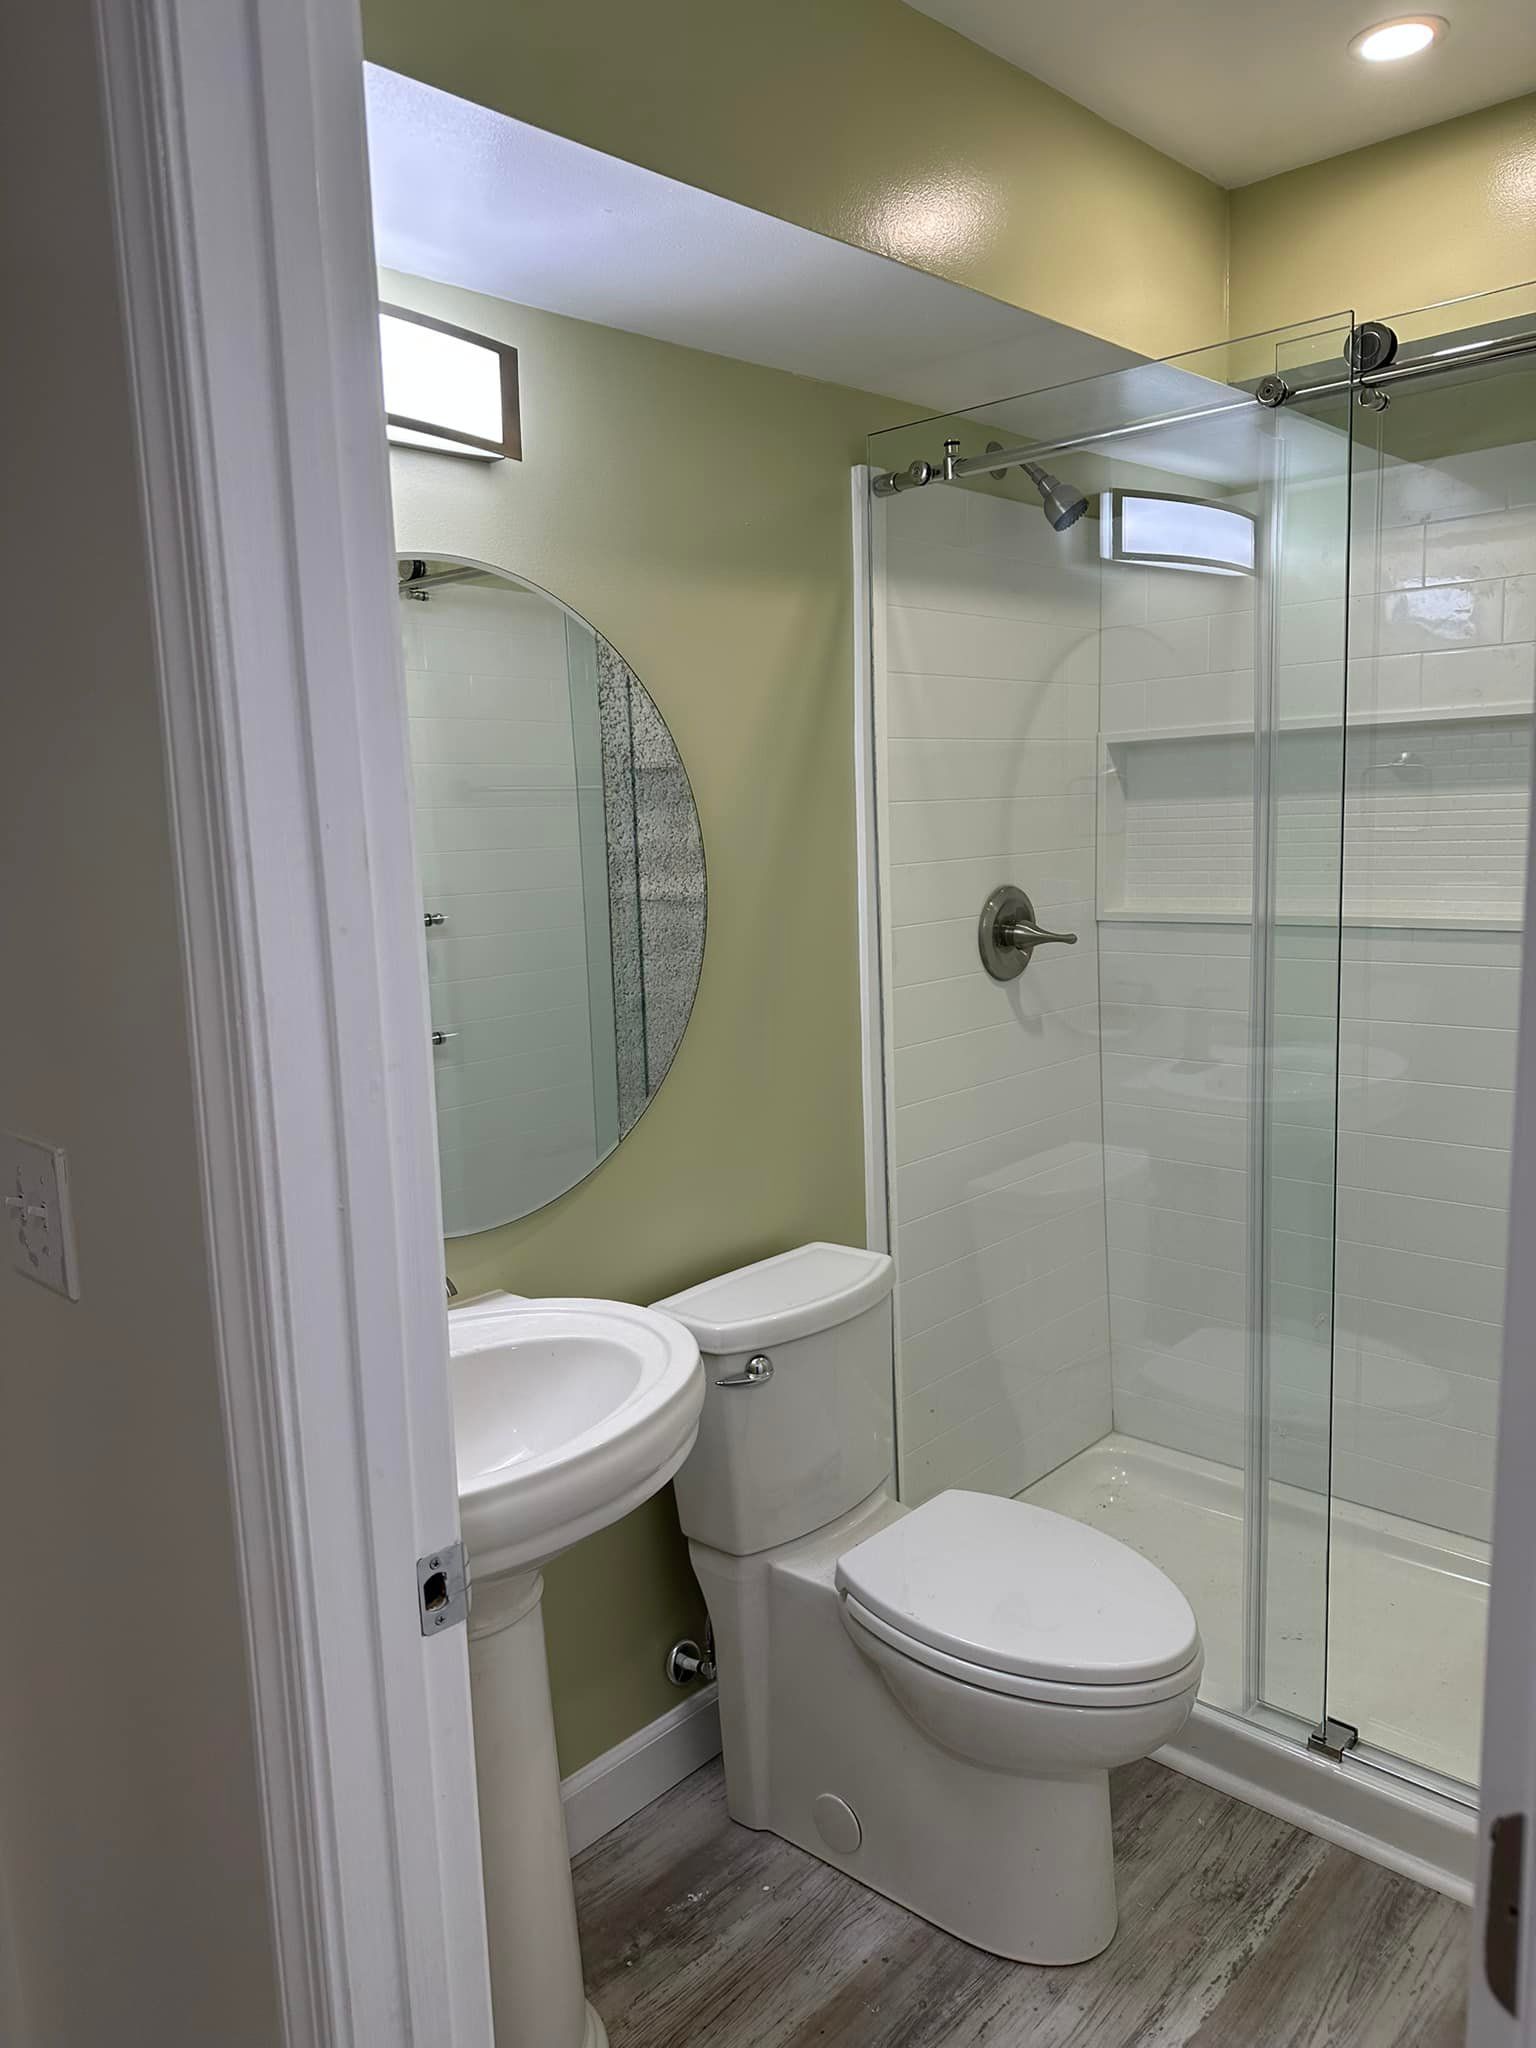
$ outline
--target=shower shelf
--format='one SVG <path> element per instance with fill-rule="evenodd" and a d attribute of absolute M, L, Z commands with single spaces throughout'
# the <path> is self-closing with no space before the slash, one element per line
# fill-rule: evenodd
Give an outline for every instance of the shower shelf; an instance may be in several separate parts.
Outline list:
<path fill-rule="evenodd" d="M 1346 929 L 1406 930 L 1469 932 L 1520 932 L 1525 928 L 1519 919 L 1464 914 L 1385 909 L 1349 910 L 1340 918 L 1324 908 L 1311 913 L 1282 914 L 1274 920 L 1279 928 L 1301 930 L 1331 930 L 1341 924 Z M 1129 923 L 1205 925 L 1247 930 L 1252 926 L 1251 913 L 1230 908 L 1210 910 L 1175 902 L 1161 905 L 1112 906 L 1101 904 L 1096 911 L 1097 924 Z"/>
<path fill-rule="evenodd" d="M 1325 898 L 1292 907 L 1281 921 L 1299 926 L 1337 924 L 1327 847 L 1310 839 L 1311 813 L 1338 806 L 1340 767 L 1347 767 L 1352 801 L 1358 801 L 1381 761 L 1427 763 L 1421 806 L 1428 798 L 1434 765 L 1444 756 L 1451 803 L 1446 820 L 1418 814 L 1397 828 L 1412 835 L 1400 843 L 1411 852 L 1423 831 L 1441 834 L 1443 861 L 1421 850 L 1406 874 L 1397 862 L 1354 873 L 1342 922 L 1347 928 L 1389 931 L 1516 933 L 1522 930 L 1519 897 L 1511 890 L 1509 854 L 1517 845 L 1522 876 L 1526 823 L 1507 804 L 1478 814 L 1475 831 L 1462 823 L 1455 801 L 1459 775 L 1480 807 L 1483 789 L 1500 791 L 1517 771 L 1524 789 L 1520 751 L 1534 715 L 1530 702 L 1440 705 L 1351 716 L 1342 722 L 1351 742 L 1382 736 L 1375 746 L 1353 747 L 1347 764 L 1339 758 L 1337 717 L 1281 720 L 1280 734 L 1315 736 L 1294 752 L 1298 858 L 1316 865 Z M 1250 830 L 1254 727 L 1246 722 L 1213 722 L 1104 734 L 1098 836 L 1099 922 L 1248 926 L 1251 913 L 1232 885 Z M 1456 886 L 1479 855 L 1487 861 L 1486 887 L 1473 892 Z M 1337 825 L 1331 849 L 1337 866 Z"/>
<path fill-rule="evenodd" d="M 1427 707 L 1408 711 L 1394 710 L 1348 717 L 1342 722 L 1349 731 L 1428 725 L 1530 720 L 1534 714 L 1531 703 Z M 1254 728 L 1251 722 L 1231 721 L 1100 733 L 1104 746 L 1113 748 L 1195 740 L 1252 737 Z M 1280 720 L 1277 729 L 1283 733 L 1323 733 L 1338 730 L 1339 719 L 1318 717 Z"/>

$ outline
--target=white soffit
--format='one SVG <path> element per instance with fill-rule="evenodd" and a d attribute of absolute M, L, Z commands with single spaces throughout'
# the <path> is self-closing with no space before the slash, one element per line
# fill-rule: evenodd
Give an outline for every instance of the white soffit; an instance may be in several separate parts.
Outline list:
<path fill-rule="evenodd" d="M 1230 0 L 1074 0 L 1072 5 L 1028 4 L 1028 0 L 906 0 L 910 4 L 1223 186 L 1238 186 L 1536 90 L 1536 7 L 1531 0 L 1432 0 L 1450 28 L 1432 50 L 1404 62 L 1372 65 L 1348 54 L 1356 33 L 1396 14 L 1423 11 L 1381 0 L 1271 0 L 1241 6 Z"/>
<path fill-rule="evenodd" d="M 964 410 L 1008 441 L 1049 441 L 1162 415 L 1176 422 L 1163 431 L 1117 438 L 1098 452 L 1206 484 L 1244 485 L 1264 472 L 1258 438 L 1273 429 L 1272 415 L 1241 404 L 1205 422 L 1187 417 L 1233 396 L 1220 381 L 1220 359 L 1155 364 L 1095 337 L 631 165 L 378 67 L 368 66 L 366 82 L 376 254 L 391 269 L 562 315 L 898 399 L 918 416 Z M 1297 416 L 1286 420 L 1290 462 L 1310 473 L 1332 473 L 1335 435 Z"/>
<path fill-rule="evenodd" d="M 900 399 L 919 411 L 946 411 L 1136 363 L 1133 353 L 1002 302 L 615 159 L 371 64 L 366 69 L 369 152 L 378 261 L 389 268 L 629 332 Z"/>

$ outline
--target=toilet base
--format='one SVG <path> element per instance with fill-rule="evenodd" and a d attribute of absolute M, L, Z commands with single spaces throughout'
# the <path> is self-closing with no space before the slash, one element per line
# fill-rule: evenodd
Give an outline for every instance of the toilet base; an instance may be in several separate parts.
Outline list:
<path fill-rule="evenodd" d="M 978 1770 L 980 1801 L 963 1805 L 915 1778 L 891 1781 L 900 1788 L 900 1811 L 889 1813 L 877 1792 L 846 1802 L 859 1817 L 864 1835 L 858 1851 L 842 1855 L 827 1843 L 814 1822 L 806 1826 L 804 1802 L 790 1799 L 774 1831 L 941 1929 L 987 1952 L 1019 1962 L 1060 1966 L 1085 1962 L 1106 1949 L 1118 1928 L 1108 1775 L 1100 1771 L 1067 1780 L 1022 1779 Z"/>
<path fill-rule="evenodd" d="M 843 1627 L 834 1574 L 839 1555 L 905 1511 L 881 1493 L 836 1524 L 794 1544 L 748 1557 L 734 1557 L 694 1541 L 689 1546 L 714 1624 L 729 1811 L 741 1824 L 776 1833 L 946 1931 L 993 1954 L 1032 1964 L 1085 1962 L 1109 1944 L 1117 1923 L 1107 1769 L 1092 1768 L 1047 1775 L 1000 1769 L 951 1753 L 913 1723 Z"/>

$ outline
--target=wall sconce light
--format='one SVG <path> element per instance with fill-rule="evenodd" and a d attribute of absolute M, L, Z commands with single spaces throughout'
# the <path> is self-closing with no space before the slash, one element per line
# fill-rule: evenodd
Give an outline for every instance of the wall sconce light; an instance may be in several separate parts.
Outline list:
<path fill-rule="evenodd" d="M 1253 514 L 1227 504 L 1170 494 L 1114 489 L 1102 494 L 1100 533 L 1103 560 L 1226 575 L 1252 575 L 1255 566 L 1256 522 Z"/>
<path fill-rule="evenodd" d="M 402 307 L 380 305 L 379 324 L 389 441 L 396 445 L 485 460 L 522 457 L 516 349 L 507 345 Z"/>

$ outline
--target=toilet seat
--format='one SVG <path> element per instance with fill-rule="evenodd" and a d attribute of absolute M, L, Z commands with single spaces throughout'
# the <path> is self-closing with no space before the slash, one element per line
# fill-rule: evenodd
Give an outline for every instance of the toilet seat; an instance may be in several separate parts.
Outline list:
<path fill-rule="evenodd" d="M 1061 1704 L 1115 1707 L 1173 1698 L 1197 1684 L 1203 1657 L 1194 1615 L 1182 1593 L 1157 1567 L 1113 1537 L 1069 1518 L 1009 1498 L 954 1490 L 940 1494 L 842 1555 L 835 1575 L 847 1622 L 922 1665 L 983 1690 Z"/>
<path fill-rule="evenodd" d="M 862 1631 L 905 1657 L 943 1676 L 987 1692 L 1046 1704 L 1094 1709 L 1110 1709 L 1152 1705 L 1197 1688 L 1203 1667 L 1203 1650 L 1198 1649 L 1187 1665 L 1158 1679 L 1123 1684 L 1077 1683 L 1038 1679 L 1014 1673 L 1001 1673 L 950 1655 L 901 1632 L 863 1607 L 853 1595 L 842 1595 L 843 1619 L 856 1640 Z"/>

